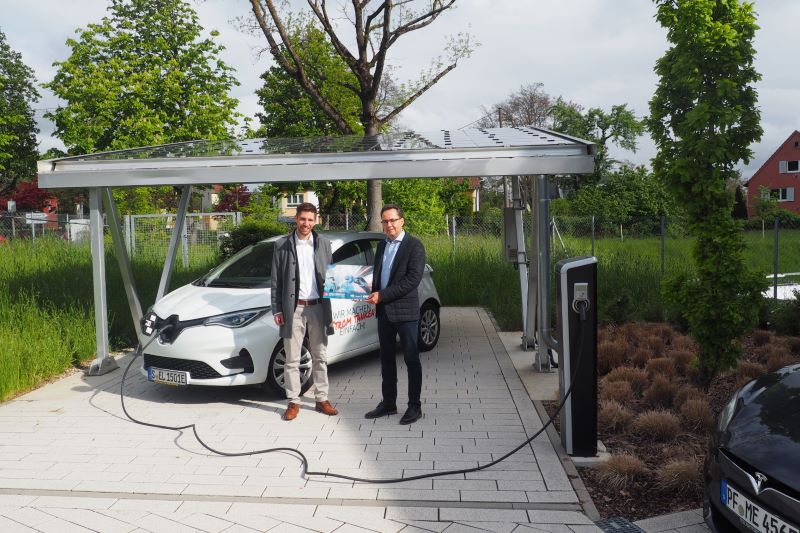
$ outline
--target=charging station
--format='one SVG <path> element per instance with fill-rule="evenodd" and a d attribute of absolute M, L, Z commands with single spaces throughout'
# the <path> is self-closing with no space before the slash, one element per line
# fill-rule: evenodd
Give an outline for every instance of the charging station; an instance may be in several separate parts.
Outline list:
<path fill-rule="evenodd" d="M 597 259 L 593 257 L 576 257 L 557 262 L 557 330 L 559 350 L 559 384 L 560 400 L 564 400 L 566 392 L 571 391 L 560 414 L 562 444 L 569 456 L 592 457 L 597 453 L 597 308 Z"/>

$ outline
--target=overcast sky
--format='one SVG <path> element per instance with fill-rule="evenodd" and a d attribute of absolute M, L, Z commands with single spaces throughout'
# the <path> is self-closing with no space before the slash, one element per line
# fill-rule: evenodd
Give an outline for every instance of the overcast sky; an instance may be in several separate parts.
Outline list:
<path fill-rule="evenodd" d="M 460 128 L 481 117 L 481 106 L 491 106 L 526 84 L 542 82 L 547 93 L 590 107 L 609 109 L 612 104 L 627 103 L 639 116 L 645 115 L 656 81 L 652 68 L 667 46 L 664 32 L 654 19 L 655 8 L 650 0 L 458 0 L 459 8 L 442 16 L 429 27 L 400 39 L 389 55 L 401 79 L 412 78 L 439 53 L 446 35 L 468 30 L 482 45 L 467 59 L 399 116 L 401 124 L 416 131 Z M 800 71 L 798 67 L 797 24 L 800 19 L 800 0 L 755 0 L 760 29 L 756 36 L 757 68 L 764 78 L 757 84 L 764 134 L 761 142 L 752 147 L 756 157 L 742 172 L 746 180 L 800 124 Z M 0 27 L 11 46 L 35 72 L 39 82 L 50 81 L 55 73 L 52 62 L 65 60 L 70 52 L 64 41 L 75 34 L 75 29 L 100 20 L 106 14 L 107 0 L 0 0 Z M 261 38 L 240 32 L 231 19 L 249 13 L 246 0 L 190 0 L 206 30 L 220 30 L 220 41 L 226 48 L 222 58 L 235 69 L 241 85 L 231 94 L 240 100 L 240 112 L 253 117 L 258 109 L 254 92 L 260 85 L 259 75 L 272 64 L 267 54 L 259 58 L 256 50 L 266 42 Z M 638 153 L 617 152 L 615 156 L 639 163 L 648 163 L 655 151 L 650 139 L 642 136 Z M 42 150 L 62 144 L 50 136 L 54 128 L 38 114 Z M 35 106 L 39 109 L 54 108 L 59 102 L 50 92 L 42 90 L 42 100 Z"/>

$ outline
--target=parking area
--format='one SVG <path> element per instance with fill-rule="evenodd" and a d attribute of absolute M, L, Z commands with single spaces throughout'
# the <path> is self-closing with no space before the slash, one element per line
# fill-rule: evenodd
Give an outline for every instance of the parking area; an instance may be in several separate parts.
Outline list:
<path fill-rule="evenodd" d="M 482 471 L 388 484 L 360 483 L 320 477 L 304 478 L 298 456 L 287 452 L 225 457 L 211 453 L 196 441 L 191 430 L 177 432 L 134 424 L 123 413 L 119 397 L 122 369 L 103 376 L 72 375 L 0 406 L 0 531 L 73 531 L 449 531 L 571 531 L 596 530 L 591 502 L 582 502 L 569 477 L 569 460 L 560 456 L 545 433 L 503 462 Z M 470 468 L 491 462 L 520 444 L 541 428 L 541 421 L 507 351 L 485 310 L 473 308 L 445 308 L 442 312 L 442 337 L 436 349 L 423 355 L 423 419 L 409 426 L 398 425 L 399 415 L 369 421 L 362 416 L 380 401 L 380 365 L 375 353 L 330 366 L 331 398 L 341 415 L 330 418 L 313 410 L 313 396 L 306 397 L 298 419 L 288 423 L 280 419 L 286 401 L 269 396 L 259 389 L 173 388 L 150 384 L 132 369 L 126 381 L 126 407 L 133 417 L 150 423 L 177 426 L 195 423 L 200 436 L 211 448 L 232 453 L 276 447 L 297 448 L 308 457 L 312 471 L 330 471 L 365 478 L 403 478 L 430 472 Z M 405 370 L 401 367 L 398 404 L 405 404 Z M 123 369 L 131 356 L 120 359 Z"/>

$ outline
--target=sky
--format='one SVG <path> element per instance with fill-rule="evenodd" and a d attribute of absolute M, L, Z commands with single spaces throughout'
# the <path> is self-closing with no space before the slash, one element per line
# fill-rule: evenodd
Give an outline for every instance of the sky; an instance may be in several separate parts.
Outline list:
<path fill-rule="evenodd" d="M 468 31 L 479 44 L 470 58 L 461 60 L 456 68 L 401 114 L 399 120 L 403 127 L 418 131 L 461 128 L 482 117 L 483 108 L 501 102 L 523 85 L 542 83 L 545 92 L 585 106 L 609 110 L 612 105 L 625 103 L 640 117 L 648 113 L 648 102 L 658 82 L 652 67 L 668 46 L 663 29 L 654 21 L 655 6 L 650 0 L 458 0 L 458 9 L 444 14 L 429 27 L 400 38 L 388 55 L 400 81 L 415 78 L 442 50 L 447 35 Z M 764 134 L 761 141 L 751 147 L 755 155 L 750 164 L 739 166 L 746 180 L 795 129 L 800 129 L 800 72 L 795 34 L 800 12 L 799 0 L 754 0 L 760 28 L 756 35 L 756 67 L 763 79 L 756 84 Z M 10 45 L 34 71 L 39 82 L 51 81 L 55 73 L 53 62 L 66 60 L 70 52 L 65 40 L 75 36 L 75 30 L 100 20 L 106 13 L 108 0 L 0 0 L 0 27 Z M 269 55 L 258 52 L 266 44 L 265 37 L 242 32 L 234 18 L 250 14 L 247 0 L 189 0 L 206 31 L 219 30 L 219 42 L 226 47 L 221 58 L 235 69 L 240 84 L 231 94 L 240 101 L 239 112 L 252 117 L 258 110 L 255 90 L 261 85 L 259 76 L 273 64 Z M 42 99 L 35 105 L 40 128 L 40 150 L 63 145 L 52 136 L 53 126 L 41 115 L 61 103 L 51 92 L 41 89 Z M 612 157 L 648 165 L 656 150 L 648 136 L 641 137 L 636 153 L 612 149 Z"/>

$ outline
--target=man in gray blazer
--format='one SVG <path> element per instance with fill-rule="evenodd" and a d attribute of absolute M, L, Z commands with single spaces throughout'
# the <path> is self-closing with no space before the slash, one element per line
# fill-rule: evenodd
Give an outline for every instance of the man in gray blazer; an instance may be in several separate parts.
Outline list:
<path fill-rule="evenodd" d="M 399 336 L 408 373 L 408 407 L 399 424 L 415 423 L 422 415 L 421 402 L 422 370 L 418 346 L 419 311 L 420 307 L 417 289 L 422 279 L 425 266 L 425 251 L 421 241 L 403 231 L 404 221 L 402 208 L 393 204 L 387 204 L 381 210 L 381 223 L 387 239 L 378 244 L 375 255 L 372 292 L 366 301 L 376 305 L 381 363 L 382 387 L 382 400 L 376 408 L 366 414 L 365 418 L 374 418 L 397 413 L 396 400 L 397 395 L 396 340 Z"/>
<path fill-rule="evenodd" d="M 299 414 L 301 388 L 299 366 L 304 337 L 308 334 L 309 348 L 312 358 L 312 379 L 315 387 L 316 410 L 332 417 L 339 412 L 328 402 L 327 349 L 328 334 L 333 332 L 330 300 L 322 298 L 326 270 L 331 261 L 331 245 L 329 240 L 313 231 L 317 217 L 317 209 L 313 204 L 303 203 L 298 206 L 295 218 L 296 228 L 287 236 L 277 241 L 274 249 L 271 273 L 271 303 L 275 324 L 279 326 L 286 355 L 284 379 L 288 404 L 283 416 L 284 420 L 293 420 Z"/>

